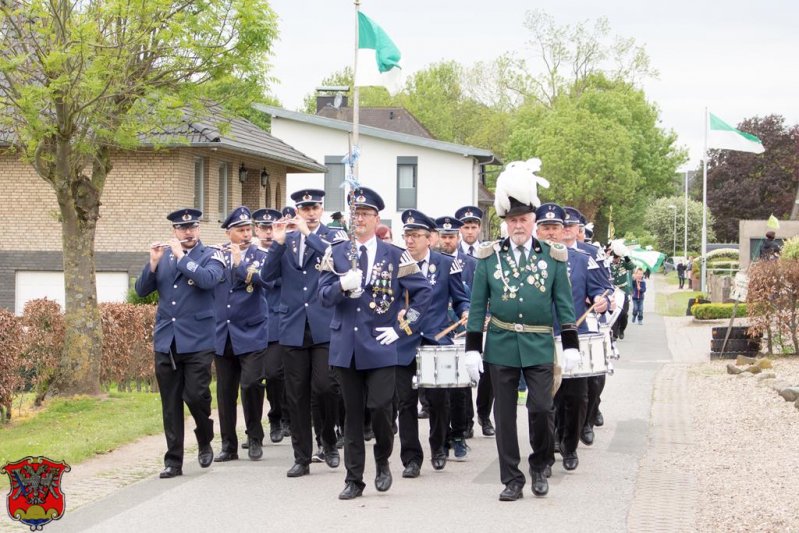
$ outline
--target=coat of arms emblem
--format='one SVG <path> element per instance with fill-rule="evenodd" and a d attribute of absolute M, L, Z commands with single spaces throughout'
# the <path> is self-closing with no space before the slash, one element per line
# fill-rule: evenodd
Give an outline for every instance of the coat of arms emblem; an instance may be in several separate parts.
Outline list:
<path fill-rule="evenodd" d="M 62 517 L 65 511 L 65 498 L 61 488 L 61 479 L 64 472 L 70 471 L 70 466 L 63 461 L 57 462 L 44 457 L 34 457 L 28 456 L 18 461 L 6 464 L 0 471 L 8 475 L 10 482 L 10 489 L 7 499 L 7 507 L 9 515 L 13 520 L 19 521 L 29 526 L 32 531 L 42 530 L 45 525 Z"/>

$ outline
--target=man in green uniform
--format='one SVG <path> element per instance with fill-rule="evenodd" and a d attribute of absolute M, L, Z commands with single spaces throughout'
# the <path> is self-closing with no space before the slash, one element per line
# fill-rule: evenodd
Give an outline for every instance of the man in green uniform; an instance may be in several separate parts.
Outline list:
<path fill-rule="evenodd" d="M 534 239 L 535 208 L 539 203 L 536 195 L 529 192 L 535 175 L 526 177 L 516 175 L 514 181 L 497 179 L 497 213 L 508 225 L 508 238 L 499 242 L 482 244 L 475 255 L 479 260 L 474 277 L 466 343 L 466 366 L 472 375 L 485 361 L 495 395 L 494 413 L 501 479 L 505 487 L 499 497 L 500 501 L 515 501 L 523 496 L 525 477 L 518 467 L 520 460 L 516 421 L 516 403 L 520 369 L 529 390 L 527 405 L 532 425 L 532 454 L 528 457 L 534 494 L 541 497 L 549 491 L 545 472 L 551 464 L 554 443 L 553 432 L 554 414 L 552 393 L 555 350 L 552 326 L 556 317 L 560 324 L 566 372 L 578 364 L 579 358 L 579 344 L 567 266 L 568 250 L 561 244 L 551 244 Z M 491 314 L 482 361 L 478 353 L 483 351 L 483 326 L 488 308 Z M 511 170 L 512 162 L 503 174 Z"/>

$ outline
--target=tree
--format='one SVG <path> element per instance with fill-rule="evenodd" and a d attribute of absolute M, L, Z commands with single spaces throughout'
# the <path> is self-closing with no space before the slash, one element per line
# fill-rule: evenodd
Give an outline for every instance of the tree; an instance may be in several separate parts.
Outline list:
<path fill-rule="evenodd" d="M 58 372 L 58 390 L 64 394 L 99 393 L 99 366 L 102 343 L 102 332 L 96 294 L 94 240 L 105 179 L 113 166 L 112 155 L 114 149 L 136 147 L 142 134 L 182 120 L 188 105 L 194 113 L 202 113 L 206 96 L 224 96 L 234 86 L 252 86 L 265 80 L 266 57 L 276 36 L 276 18 L 266 0 L 218 0 L 213 2 L 156 0 L 132 3 L 125 0 L 21 0 L 0 3 L 2 29 L 0 53 L 0 126 L 11 132 L 13 147 L 54 190 L 60 210 L 66 298 L 66 341 Z"/>
<path fill-rule="evenodd" d="M 392 98 L 386 89 L 381 87 L 361 87 L 359 90 L 359 96 L 360 106 L 365 107 L 389 106 L 394 105 Z M 353 105 L 353 95 L 352 91 L 354 74 L 351 67 L 345 67 L 343 70 L 337 71 L 322 79 L 319 86 L 334 86 L 349 87 L 344 96 L 347 96 L 349 104 Z M 316 114 L 316 92 L 311 92 L 304 97 L 302 111 L 309 114 Z"/>
<path fill-rule="evenodd" d="M 686 152 L 676 147 L 676 134 L 658 127 L 658 108 L 647 101 L 643 91 L 626 82 L 609 80 L 601 75 L 592 75 L 579 82 L 580 87 L 562 94 L 549 107 L 531 98 L 516 114 L 505 152 L 508 161 L 539 157 L 543 164 L 541 175 L 550 180 L 551 188 L 539 192 L 544 199 L 576 207 L 597 224 L 597 235 L 605 235 L 610 206 L 614 206 L 612 218 L 617 235 L 640 230 L 645 208 L 655 198 L 670 192 L 677 167 L 685 160 Z"/>
<path fill-rule="evenodd" d="M 715 230 L 719 238 L 727 242 L 738 240 L 739 219 L 767 219 L 772 213 L 778 218 L 785 219 L 791 215 L 799 187 L 799 125 L 786 126 L 784 116 L 770 115 L 762 118 L 756 117 L 745 119 L 736 128 L 755 135 L 763 142 L 765 151 L 762 155 L 726 150 L 711 150 L 708 159 L 707 192 L 708 207 L 716 214 Z M 698 191 L 701 196 L 701 184 Z"/>
<path fill-rule="evenodd" d="M 681 195 L 659 198 L 647 208 L 644 220 L 644 227 L 656 238 L 658 250 L 670 255 L 675 243 L 675 215 L 676 217 L 676 244 L 677 256 L 682 254 L 683 250 L 685 223 L 685 198 Z M 701 249 L 702 209 L 702 203 L 689 199 L 688 206 L 688 251 L 696 251 Z M 714 221 L 713 215 L 708 211 L 708 241 L 714 240 L 715 236 L 712 228 Z M 681 255 L 689 255 L 686 252 Z"/>

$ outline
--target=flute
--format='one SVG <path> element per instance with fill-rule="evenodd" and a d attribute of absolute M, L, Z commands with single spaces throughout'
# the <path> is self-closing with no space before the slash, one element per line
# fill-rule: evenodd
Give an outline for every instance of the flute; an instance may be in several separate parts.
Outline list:
<path fill-rule="evenodd" d="M 154 249 L 157 248 L 170 248 L 172 244 L 166 243 L 155 243 L 150 247 Z M 179 243 L 184 243 L 194 240 L 190 238 L 186 239 L 180 240 Z"/>

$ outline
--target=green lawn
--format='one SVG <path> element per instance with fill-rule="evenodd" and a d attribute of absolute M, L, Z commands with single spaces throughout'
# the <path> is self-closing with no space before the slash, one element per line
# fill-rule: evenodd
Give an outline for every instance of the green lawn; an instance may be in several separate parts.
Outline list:
<path fill-rule="evenodd" d="M 102 397 L 55 398 L 47 400 L 41 410 L 5 424 L 0 424 L 0 466 L 30 455 L 35 456 L 42 455 L 55 460 L 64 460 L 73 466 L 97 454 L 104 454 L 144 436 L 163 433 L 160 397 L 157 393 L 134 392 L 128 393 L 111 392 Z M 213 409 L 216 403 L 216 384 L 213 380 L 211 387 Z M 8 477 L 3 475 L 0 479 L 0 487 L 8 487 Z M 11 413 L 17 415 L 17 399 Z M 183 409 L 188 416 L 188 408 Z"/>
<path fill-rule="evenodd" d="M 684 291 L 669 293 L 656 293 L 655 309 L 658 314 L 665 316 L 685 316 L 689 298 L 696 298 L 703 293 L 686 290 Z"/>

